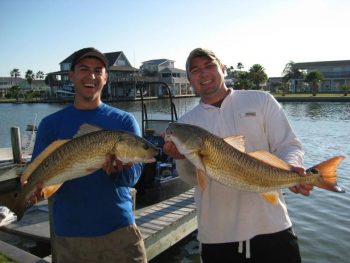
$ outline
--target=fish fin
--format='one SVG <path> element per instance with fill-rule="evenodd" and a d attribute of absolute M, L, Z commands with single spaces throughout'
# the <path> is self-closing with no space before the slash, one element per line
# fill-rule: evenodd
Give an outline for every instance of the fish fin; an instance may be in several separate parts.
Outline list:
<path fill-rule="evenodd" d="M 201 170 L 197 169 L 196 172 L 197 180 L 199 187 L 202 193 L 204 191 L 207 185 L 205 177 L 205 173 Z"/>
<path fill-rule="evenodd" d="M 345 159 L 345 157 L 343 156 L 336 156 L 334 157 L 314 166 L 306 170 L 306 173 L 317 173 L 320 175 L 317 184 L 316 182 L 316 186 L 330 191 L 338 192 L 343 193 L 346 191 L 337 185 L 337 179 L 336 170 L 341 161 Z"/>
<path fill-rule="evenodd" d="M 27 181 L 30 176 L 35 169 L 54 151 L 59 147 L 69 141 L 70 140 L 56 140 L 47 147 L 30 163 L 23 172 L 21 176 L 21 181 L 22 185 L 25 181 Z"/>
<path fill-rule="evenodd" d="M 263 199 L 268 202 L 274 205 L 277 205 L 278 203 L 279 197 L 278 192 L 274 191 L 272 192 L 265 192 L 260 194 Z"/>
<path fill-rule="evenodd" d="M 245 146 L 244 137 L 242 136 L 232 136 L 224 138 L 225 143 L 226 142 L 238 150 L 242 152 L 245 152 Z"/>
<path fill-rule="evenodd" d="M 97 126 L 85 123 L 81 125 L 78 131 L 74 136 L 74 138 L 80 137 L 80 136 L 88 134 L 94 132 L 102 130 L 103 129 Z"/>
<path fill-rule="evenodd" d="M 290 171 L 292 170 L 292 166 L 288 164 L 284 161 L 280 159 L 274 155 L 268 152 L 261 150 L 257 150 L 259 151 L 256 151 L 249 153 L 248 154 L 256 159 L 257 159 L 265 163 L 270 165 L 284 170 Z"/>
<path fill-rule="evenodd" d="M 45 199 L 47 199 L 55 193 L 59 188 L 62 184 L 57 184 L 55 185 L 47 186 L 42 189 L 43 195 Z"/>

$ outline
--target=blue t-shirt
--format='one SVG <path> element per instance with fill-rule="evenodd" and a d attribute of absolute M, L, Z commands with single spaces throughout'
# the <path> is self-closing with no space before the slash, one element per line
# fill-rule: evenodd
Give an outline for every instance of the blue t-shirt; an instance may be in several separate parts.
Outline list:
<path fill-rule="evenodd" d="M 141 164 L 134 164 L 131 168 L 115 175 L 108 175 L 101 169 L 87 176 L 64 182 L 58 190 L 53 196 L 53 218 L 54 228 L 56 235 L 73 237 L 78 236 L 82 237 L 103 235 L 131 224 L 135 222 L 132 209 L 132 199 L 130 193 L 130 187 L 133 187 L 139 179 L 141 172 Z M 82 124 L 86 123 L 110 130 L 121 130 L 128 131 L 140 136 L 140 128 L 134 116 L 121 110 L 102 103 L 98 108 L 91 110 L 78 110 L 72 105 L 65 108 L 44 118 L 39 125 L 34 149 L 32 159 L 41 153 L 49 144 L 59 139 L 71 139 L 77 132 Z"/>

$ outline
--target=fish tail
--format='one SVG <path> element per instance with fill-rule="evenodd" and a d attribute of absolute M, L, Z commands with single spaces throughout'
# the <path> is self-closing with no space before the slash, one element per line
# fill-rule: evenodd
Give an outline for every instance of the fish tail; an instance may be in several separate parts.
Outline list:
<path fill-rule="evenodd" d="M 332 158 L 314 166 L 314 167 L 308 169 L 306 172 L 316 173 L 320 175 L 319 176 L 317 183 L 314 185 L 316 186 L 330 191 L 343 193 L 346 191 L 345 190 L 338 186 L 337 183 L 337 177 L 336 170 L 341 161 L 346 158 L 343 156 L 336 156 Z"/>
<path fill-rule="evenodd" d="M 17 220 L 20 220 L 22 218 L 25 211 L 29 206 L 27 207 L 26 203 L 23 199 L 19 199 L 18 196 L 18 191 L 14 191 L 1 195 L 0 198 L 0 205 L 6 206 L 7 208 L 16 214 L 17 218 Z"/>

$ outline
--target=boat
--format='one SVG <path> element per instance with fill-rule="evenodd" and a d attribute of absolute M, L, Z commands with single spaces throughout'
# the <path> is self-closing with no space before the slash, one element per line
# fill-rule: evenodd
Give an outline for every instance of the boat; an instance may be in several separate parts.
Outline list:
<path fill-rule="evenodd" d="M 170 121 L 171 122 L 176 122 L 178 118 L 176 108 L 173 99 L 172 93 L 169 86 L 163 82 L 145 82 L 140 86 L 141 104 L 141 123 L 142 137 L 159 148 L 160 153 L 156 158 L 156 162 L 152 163 L 144 164 L 141 176 L 135 187 L 137 191 L 136 196 L 136 206 L 141 207 L 153 204 L 178 195 L 192 188 L 182 180 L 181 180 L 176 171 L 175 161 L 162 151 L 164 143 L 164 140 L 161 134 L 165 131 Z M 147 106 L 147 101 L 153 98 L 167 100 L 170 105 L 170 114 L 165 118 L 152 118 L 150 114 L 153 110 Z"/>
<path fill-rule="evenodd" d="M 74 84 L 66 84 L 60 89 L 59 89 L 56 91 L 55 92 L 57 98 L 74 98 L 75 94 Z"/>

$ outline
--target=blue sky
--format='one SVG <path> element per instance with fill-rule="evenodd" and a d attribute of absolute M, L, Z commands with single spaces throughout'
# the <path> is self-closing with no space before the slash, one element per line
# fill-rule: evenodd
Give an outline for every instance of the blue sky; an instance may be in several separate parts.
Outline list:
<path fill-rule="evenodd" d="M 350 4 L 349 0 L 208 0 L 178 0 L 174 1 L 158 0 L 0 0 L 0 77 L 6 77 L 13 68 L 19 68 L 22 78 L 28 69 L 47 73 L 59 70 L 59 63 L 75 51 L 84 47 L 93 46 L 104 52 L 123 51 L 132 65 L 138 68 L 144 60 L 167 58 L 175 61 L 175 67 L 184 69 L 186 57 L 191 50 L 199 46 L 211 49 L 220 57 L 224 64 L 235 67 L 240 61 L 247 71 L 253 64 L 261 64 L 270 77 L 281 75 L 285 65 L 291 60 L 295 62 L 338 60 L 350 60 L 349 16 Z"/>

